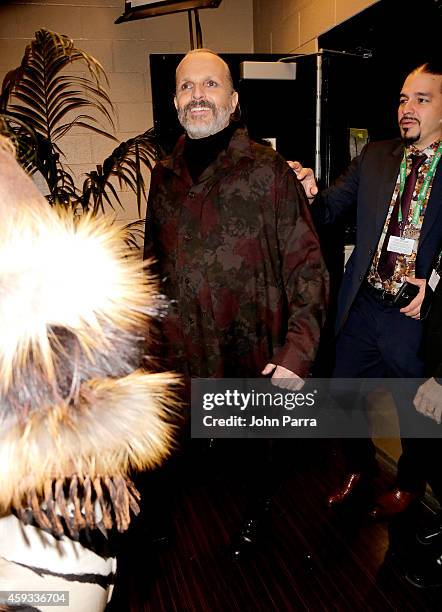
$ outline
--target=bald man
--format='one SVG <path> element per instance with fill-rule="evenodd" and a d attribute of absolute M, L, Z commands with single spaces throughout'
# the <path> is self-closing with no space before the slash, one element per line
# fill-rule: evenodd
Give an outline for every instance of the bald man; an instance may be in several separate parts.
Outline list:
<path fill-rule="evenodd" d="M 164 353 L 168 366 L 183 373 L 188 380 L 193 377 L 245 377 L 272 376 L 275 382 L 287 388 L 300 388 L 316 354 L 320 330 L 324 319 L 328 280 L 303 189 L 285 161 L 271 148 L 251 141 L 246 129 L 233 120 L 238 101 L 228 66 L 218 55 L 209 50 L 196 50 L 187 54 L 177 68 L 175 103 L 179 120 L 186 133 L 178 142 L 171 156 L 158 163 L 152 174 L 146 223 L 145 256 L 157 259 L 159 276 L 164 280 L 163 292 L 171 299 L 173 306 L 163 328 L 165 340 Z M 258 498 L 265 498 L 264 467 L 254 466 L 250 479 L 260 481 Z"/>

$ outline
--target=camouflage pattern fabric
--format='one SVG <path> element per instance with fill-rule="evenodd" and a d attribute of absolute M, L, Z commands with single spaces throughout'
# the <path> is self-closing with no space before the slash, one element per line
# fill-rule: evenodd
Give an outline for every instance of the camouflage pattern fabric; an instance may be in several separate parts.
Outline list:
<path fill-rule="evenodd" d="M 184 136 L 178 143 L 172 155 L 158 164 L 153 171 L 146 222 L 145 258 L 154 257 L 164 293 L 172 300 L 171 310 L 162 327 L 164 341 L 162 352 L 168 366 L 192 377 L 257 377 L 268 361 L 281 365 L 303 377 L 307 375 L 316 353 L 321 327 L 324 323 L 328 288 L 328 278 L 302 187 L 284 159 L 271 148 L 250 141 L 246 129 L 238 128 L 234 133 L 228 147 L 202 174 L 194 184 L 183 161 Z"/>

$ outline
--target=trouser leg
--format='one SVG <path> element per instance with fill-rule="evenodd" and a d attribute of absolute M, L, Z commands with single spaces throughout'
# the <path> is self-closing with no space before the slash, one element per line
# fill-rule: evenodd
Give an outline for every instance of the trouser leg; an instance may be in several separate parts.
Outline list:
<path fill-rule="evenodd" d="M 435 497 L 442 505 L 442 472 L 440 468 L 440 463 L 442 452 L 442 427 L 431 419 L 417 412 L 413 403 L 418 384 L 410 384 L 408 393 L 401 393 L 401 397 L 397 400 L 402 439 L 402 446 L 403 452 L 398 464 L 398 484 L 399 488 L 410 491 L 424 491 L 427 481 L 431 486 Z"/>
<path fill-rule="evenodd" d="M 257 515 L 267 511 L 272 498 L 278 489 L 279 483 L 278 472 L 275 468 L 275 462 L 274 451 L 275 441 L 270 439 L 256 439 L 251 441 L 251 453 L 249 459 L 249 464 L 248 477 L 246 483 L 247 500 L 248 510 L 245 512 L 250 515 Z"/>
<path fill-rule="evenodd" d="M 385 365 L 382 360 L 377 343 L 377 331 L 376 324 L 377 314 L 373 309 L 372 303 L 362 293 L 355 301 L 345 325 L 338 337 L 336 348 L 336 363 L 332 378 L 339 379 L 352 378 L 356 379 L 369 378 L 381 378 L 385 372 Z M 367 420 L 365 437 L 356 439 L 350 438 L 341 439 L 341 447 L 348 472 L 371 472 L 375 466 L 375 448 L 370 436 L 370 428 Z M 346 396 L 343 406 L 343 410 L 358 410 L 362 415 L 366 414 L 365 399 L 356 389 L 355 392 Z M 357 381 L 354 389 L 358 387 Z"/>
<path fill-rule="evenodd" d="M 422 329 L 420 321 L 407 317 L 394 308 L 385 312 L 382 326 L 383 332 L 379 342 L 382 354 L 389 367 L 387 375 L 392 376 L 391 383 L 393 388 L 392 393 L 395 401 L 401 433 L 402 454 L 398 462 L 397 475 L 397 484 L 399 489 L 414 492 L 420 492 L 425 490 L 425 484 L 428 477 L 425 457 L 427 449 L 426 440 L 418 437 L 414 438 L 415 432 L 423 431 L 427 426 L 425 418 L 416 411 L 413 404 L 413 400 L 417 390 L 418 380 L 424 374 L 424 364 L 420 354 L 422 338 Z"/>

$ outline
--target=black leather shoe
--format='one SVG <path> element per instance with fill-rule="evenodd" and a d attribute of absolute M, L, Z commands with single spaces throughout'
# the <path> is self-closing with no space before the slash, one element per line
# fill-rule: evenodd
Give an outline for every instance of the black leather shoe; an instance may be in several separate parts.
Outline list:
<path fill-rule="evenodd" d="M 422 588 L 437 587 L 442 586 L 442 555 L 431 561 L 424 563 L 423 566 L 406 574 L 406 579 L 415 586 Z"/>
<path fill-rule="evenodd" d="M 259 537 L 259 533 L 261 530 L 260 521 L 257 519 L 249 518 L 244 523 L 239 533 L 233 540 L 232 545 L 232 556 L 234 560 L 241 560 L 250 556 L 253 552 L 258 542 Z"/>
<path fill-rule="evenodd" d="M 257 547 L 268 532 L 270 524 L 270 500 L 266 500 L 259 506 L 259 511 L 248 516 L 237 535 L 232 539 L 231 554 L 233 559 L 239 561 L 250 557 L 255 551 Z"/>
<path fill-rule="evenodd" d="M 430 545 L 441 540 L 442 543 L 442 514 L 440 513 L 434 515 L 427 519 L 426 523 L 419 528 L 416 533 L 416 538 L 419 543 L 423 545 Z"/>

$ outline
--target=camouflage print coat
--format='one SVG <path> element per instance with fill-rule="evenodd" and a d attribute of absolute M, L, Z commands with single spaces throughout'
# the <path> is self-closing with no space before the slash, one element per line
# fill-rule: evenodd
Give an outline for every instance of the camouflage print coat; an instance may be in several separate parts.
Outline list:
<path fill-rule="evenodd" d="M 269 360 L 305 377 L 316 354 L 321 325 L 324 321 L 328 286 L 328 278 L 302 188 L 287 164 L 272 148 L 256 144 L 250 140 L 245 129 L 240 128 L 235 131 L 228 147 L 203 173 L 197 183 L 193 184 L 182 157 L 183 139 L 178 143 L 172 156 L 157 164 L 153 172 L 148 204 L 145 257 L 155 257 L 165 293 L 172 301 L 172 307 L 163 327 L 168 365 L 190 376 L 205 377 L 256 377 Z"/>

